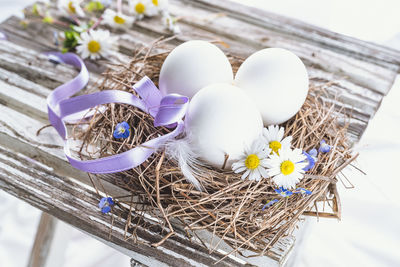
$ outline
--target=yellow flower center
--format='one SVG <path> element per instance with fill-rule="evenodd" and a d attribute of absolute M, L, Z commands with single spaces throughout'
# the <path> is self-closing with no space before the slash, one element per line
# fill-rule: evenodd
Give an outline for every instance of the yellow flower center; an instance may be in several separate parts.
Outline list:
<path fill-rule="evenodd" d="M 158 0 L 152 0 L 152 3 L 156 6 L 158 6 Z"/>
<path fill-rule="evenodd" d="M 70 12 L 75 14 L 76 12 L 76 10 L 72 1 L 71 0 L 68 4 L 68 8 Z"/>
<path fill-rule="evenodd" d="M 125 133 L 125 128 L 123 127 L 119 127 L 118 132 L 121 134 Z"/>
<path fill-rule="evenodd" d="M 245 161 L 245 166 L 249 169 L 253 170 L 257 168 L 259 166 L 260 162 L 260 160 L 258 156 L 254 154 L 250 154 L 249 157 L 248 155 Z"/>
<path fill-rule="evenodd" d="M 278 154 L 278 152 L 281 147 L 281 143 L 277 141 L 273 141 L 269 143 L 269 147 L 276 153 Z"/>
<path fill-rule="evenodd" d="M 101 48 L 100 43 L 98 41 L 92 40 L 88 43 L 88 50 L 92 53 L 97 53 Z"/>
<path fill-rule="evenodd" d="M 291 161 L 287 160 L 282 162 L 280 167 L 281 171 L 282 174 L 287 175 L 291 174 L 294 171 L 295 167 L 294 163 Z"/>
<path fill-rule="evenodd" d="M 144 4 L 140 2 L 137 4 L 136 3 L 135 10 L 138 14 L 142 14 L 144 13 L 146 8 Z"/>
<path fill-rule="evenodd" d="M 118 24 L 124 24 L 125 23 L 125 19 L 117 15 L 115 16 L 114 17 L 114 22 Z"/>

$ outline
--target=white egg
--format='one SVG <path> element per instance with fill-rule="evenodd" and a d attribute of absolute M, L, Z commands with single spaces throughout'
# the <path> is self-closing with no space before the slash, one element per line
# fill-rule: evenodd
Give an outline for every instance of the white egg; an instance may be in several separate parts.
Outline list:
<path fill-rule="evenodd" d="M 185 128 L 194 150 L 197 152 L 201 159 L 213 166 L 218 168 L 222 167 L 225 161 L 225 155 L 230 155 L 225 168 L 230 168 L 233 162 L 237 161 L 243 154 L 245 146 L 250 146 L 253 141 L 261 135 L 263 126 L 262 119 L 260 114 L 254 103 L 243 90 L 230 84 L 218 83 L 207 86 L 200 90 L 191 100 L 185 119 Z"/>
<path fill-rule="evenodd" d="M 308 93 L 309 80 L 306 68 L 300 58 L 293 53 L 287 50 L 279 48 L 267 48 L 259 51 L 253 54 L 244 61 L 238 70 L 235 79 L 235 85 L 245 90 L 252 99 L 256 102 L 263 119 L 264 125 L 279 124 L 285 122 L 293 116 L 299 111 L 305 100 Z"/>
<path fill-rule="evenodd" d="M 231 65 L 228 59 L 222 51 L 216 46 L 208 42 L 199 40 L 195 40 L 186 42 L 178 46 L 170 52 L 163 64 L 160 72 L 159 87 L 163 95 L 174 93 L 184 95 L 190 98 L 202 88 L 210 84 L 220 82 L 229 83 L 233 83 L 233 73 Z"/>

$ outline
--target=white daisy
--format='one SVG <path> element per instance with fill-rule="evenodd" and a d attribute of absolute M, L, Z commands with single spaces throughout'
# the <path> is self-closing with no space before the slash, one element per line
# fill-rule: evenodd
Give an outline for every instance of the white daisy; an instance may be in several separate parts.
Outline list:
<path fill-rule="evenodd" d="M 306 157 L 302 152 L 302 150 L 298 149 L 290 150 L 292 149 L 279 149 L 279 155 L 273 152 L 266 161 L 266 164 L 268 168 L 268 173 L 272 178 L 274 182 L 278 187 L 282 187 L 285 189 L 294 189 L 299 181 L 303 178 L 304 171 L 303 169 L 309 164 L 305 161 Z"/>
<path fill-rule="evenodd" d="M 80 17 L 84 17 L 85 15 L 83 10 L 80 6 L 80 0 L 58 0 L 57 7 L 58 5 L 58 9 L 59 9 L 68 15 L 74 15 Z"/>
<path fill-rule="evenodd" d="M 114 10 L 110 9 L 106 9 L 103 14 L 103 19 L 101 23 L 104 24 L 108 25 L 114 28 L 125 29 L 130 27 L 133 23 L 135 19 L 134 17 L 130 17 L 123 14 L 119 12 L 115 12 Z"/>
<path fill-rule="evenodd" d="M 156 15 L 158 11 L 151 1 L 152 0 L 130 0 L 129 3 L 129 12 L 136 16 L 137 19 L 139 20 L 143 19 L 144 16 L 152 16 Z"/>
<path fill-rule="evenodd" d="M 170 14 L 164 14 L 163 18 L 163 23 L 164 25 L 167 29 L 175 34 L 180 34 L 181 32 L 180 28 L 179 27 L 176 22 L 177 22 L 177 20 L 169 15 Z"/>
<path fill-rule="evenodd" d="M 263 131 L 263 135 L 265 139 L 267 144 L 272 151 L 278 154 L 280 154 L 277 152 L 281 149 L 290 149 L 292 138 L 291 136 L 290 136 L 283 138 L 284 134 L 284 128 L 282 127 L 270 125 L 268 128 L 264 128 Z"/>
<path fill-rule="evenodd" d="M 82 38 L 78 41 L 77 52 L 84 58 L 90 57 L 92 59 L 96 59 L 101 57 L 106 57 L 112 53 L 114 43 L 116 42 L 115 37 L 111 37 L 109 31 L 100 29 L 98 30 L 91 30 L 88 32 L 83 32 L 80 37 Z"/>
<path fill-rule="evenodd" d="M 152 0 L 152 3 L 159 12 L 167 12 L 168 10 L 168 0 Z"/>
<path fill-rule="evenodd" d="M 262 178 L 266 178 L 269 177 L 267 172 L 265 168 L 267 167 L 266 162 L 268 156 L 271 152 L 271 150 L 265 146 L 264 142 L 260 141 L 261 140 L 256 140 L 252 145 L 250 149 L 246 148 L 243 156 L 236 162 L 232 164 L 232 170 L 236 173 L 240 173 L 245 171 L 240 179 L 246 179 L 246 177 L 249 177 L 249 180 L 254 180 L 258 181 Z"/>

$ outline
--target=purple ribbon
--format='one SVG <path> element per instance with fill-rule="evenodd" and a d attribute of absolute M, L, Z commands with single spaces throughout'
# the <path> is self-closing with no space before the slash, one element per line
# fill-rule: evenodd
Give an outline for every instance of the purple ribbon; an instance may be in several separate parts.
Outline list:
<path fill-rule="evenodd" d="M 107 90 L 87 95 L 83 95 L 70 98 L 73 95 L 85 87 L 89 78 L 89 74 L 85 65 L 81 59 L 76 55 L 72 53 L 63 54 L 56 52 L 47 54 L 54 60 L 74 66 L 80 69 L 80 73 L 72 80 L 56 88 L 47 98 L 48 112 L 49 121 L 65 141 L 64 151 L 71 165 L 78 169 L 92 173 L 112 173 L 127 170 L 135 167 L 141 164 L 146 160 L 159 148 L 169 140 L 183 132 L 184 124 L 182 120 L 186 112 L 189 102 L 187 97 L 175 94 L 168 95 L 163 97 L 158 89 L 148 77 L 145 77 L 132 87 L 138 94 L 140 98 L 134 95 L 124 91 L 114 90 Z M 76 159 L 71 156 L 69 144 L 67 137 L 66 127 L 64 121 L 70 120 L 71 116 L 79 114 L 85 114 L 88 110 L 97 106 L 111 103 L 129 104 L 138 108 L 154 117 L 154 123 L 155 127 L 161 126 L 172 127 L 177 127 L 171 132 L 148 141 L 128 151 L 115 155 L 98 159 L 84 161 Z"/>

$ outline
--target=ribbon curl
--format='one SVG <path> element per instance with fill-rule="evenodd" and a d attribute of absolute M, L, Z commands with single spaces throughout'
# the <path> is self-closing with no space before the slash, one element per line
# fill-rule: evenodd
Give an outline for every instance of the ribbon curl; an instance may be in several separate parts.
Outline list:
<path fill-rule="evenodd" d="M 147 76 L 142 79 L 132 87 L 138 94 L 140 98 L 127 92 L 118 90 L 107 90 L 86 95 L 70 97 L 85 87 L 89 79 L 89 73 L 83 61 L 76 55 L 72 53 L 64 53 L 52 52 L 47 54 L 61 63 L 69 64 L 80 69 L 80 73 L 72 80 L 56 88 L 47 98 L 48 114 L 49 121 L 65 141 L 64 150 L 66 156 L 72 166 L 83 171 L 93 173 L 110 173 L 119 172 L 134 168 L 141 164 L 151 156 L 157 149 L 168 141 L 183 132 L 184 128 L 184 124 L 182 120 L 186 112 L 189 102 L 187 97 L 176 94 L 172 94 L 162 97 L 161 93 L 151 80 Z M 175 129 L 171 132 L 148 141 L 134 148 L 122 153 L 98 159 L 82 161 L 72 157 L 66 131 L 65 121 L 70 121 L 74 116 L 78 115 L 82 116 L 88 110 L 99 105 L 108 104 L 111 103 L 129 104 L 138 108 L 154 117 L 154 127 L 164 126 Z"/>

